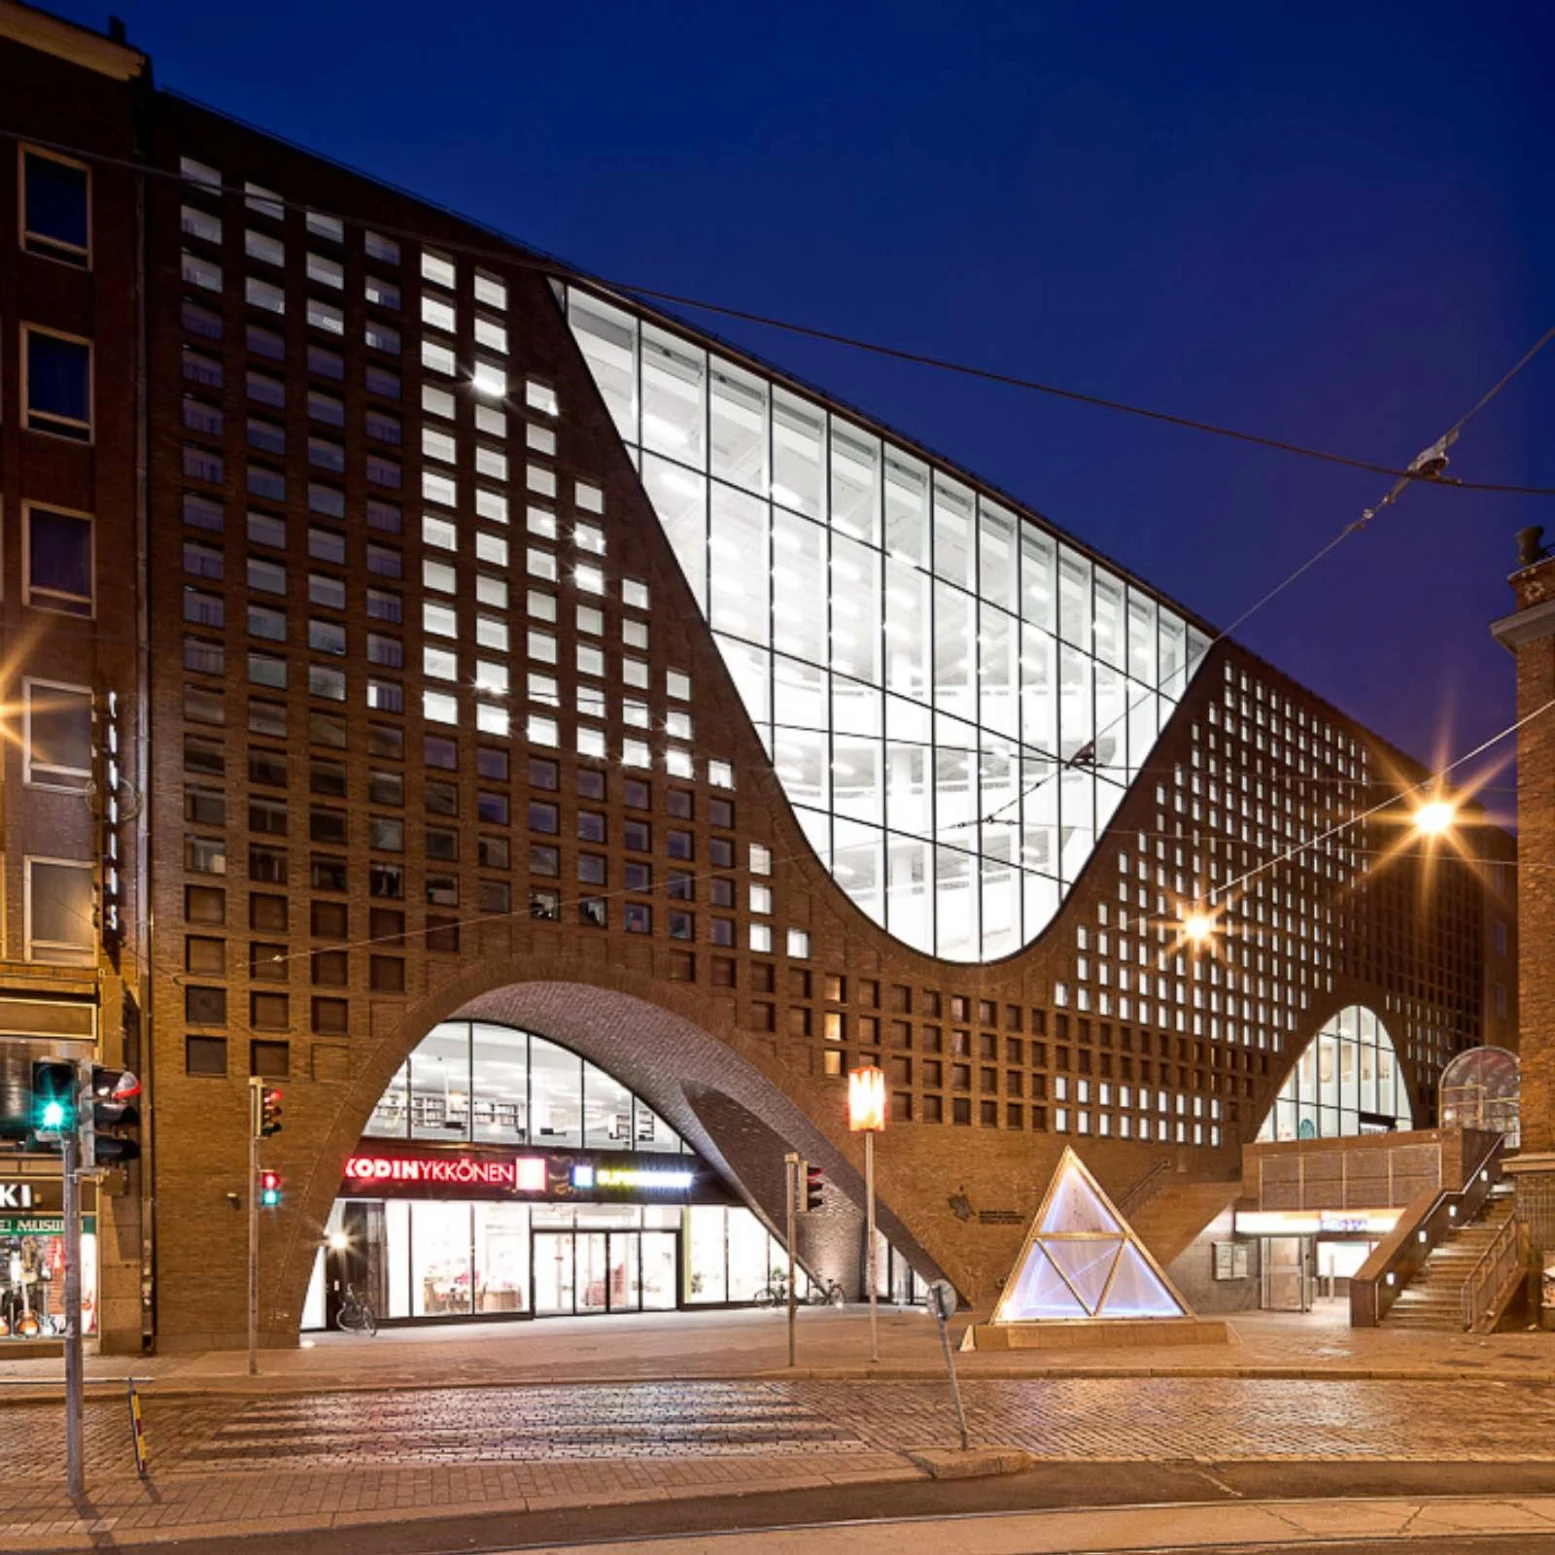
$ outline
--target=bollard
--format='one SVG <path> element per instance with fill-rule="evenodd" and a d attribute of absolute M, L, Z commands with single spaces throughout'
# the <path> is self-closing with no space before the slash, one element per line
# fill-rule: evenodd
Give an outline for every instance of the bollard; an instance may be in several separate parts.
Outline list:
<path fill-rule="evenodd" d="M 147 1467 L 146 1446 L 142 1418 L 141 1401 L 133 1378 L 126 1379 L 132 1439 L 136 1469 L 139 1478 L 146 1479 L 148 1471 Z"/>
<path fill-rule="evenodd" d="M 929 1300 L 937 1320 L 960 1437 L 961 1451 L 969 1451 L 969 1436 L 948 1334 L 947 1322 L 957 1309 L 957 1295 L 949 1281 L 942 1279 L 933 1282 L 929 1288 Z"/>

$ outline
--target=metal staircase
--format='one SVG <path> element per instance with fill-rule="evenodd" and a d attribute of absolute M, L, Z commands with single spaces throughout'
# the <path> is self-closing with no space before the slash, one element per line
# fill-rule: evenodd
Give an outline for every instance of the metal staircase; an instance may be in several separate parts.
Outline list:
<path fill-rule="evenodd" d="M 1521 1274 L 1518 1227 L 1513 1215 L 1515 1198 L 1511 1184 L 1499 1184 L 1490 1190 L 1480 1214 L 1472 1221 L 1451 1231 L 1431 1252 L 1406 1288 L 1399 1293 L 1381 1320 L 1384 1327 L 1460 1332 L 1494 1323 Z"/>

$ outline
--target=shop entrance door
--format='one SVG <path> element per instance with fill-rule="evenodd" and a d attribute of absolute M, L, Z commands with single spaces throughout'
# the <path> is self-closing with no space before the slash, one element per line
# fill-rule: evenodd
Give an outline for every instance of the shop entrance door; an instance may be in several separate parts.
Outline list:
<path fill-rule="evenodd" d="M 609 1236 L 608 1263 L 609 1270 L 608 1289 L 609 1310 L 614 1311 L 637 1311 L 642 1309 L 639 1265 L 641 1236 L 635 1232 L 611 1232 Z"/>
<path fill-rule="evenodd" d="M 1312 1238 L 1304 1236 L 1264 1237 L 1262 1244 L 1262 1307 L 1267 1310 L 1307 1312 L 1312 1307 Z"/>
<path fill-rule="evenodd" d="M 575 1237 L 575 1311 L 581 1314 L 608 1311 L 607 1233 L 602 1232 L 576 1232 Z"/>
<path fill-rule="evenodd" d="M 571 1314 L 574 1309 L 574 1279 L 573 1232 L 533 1232 L 531 1260 L 534 1281 L 533 1308 L 537 1316 Z"/>
<path fill-rule="evenodd" d="M 679 1234 L 668 1231 L 578 1231 L 534 1231 L 532 1240 L 533 1308 L 536 1316 L 674 1310 L 677 1304 Z"/>

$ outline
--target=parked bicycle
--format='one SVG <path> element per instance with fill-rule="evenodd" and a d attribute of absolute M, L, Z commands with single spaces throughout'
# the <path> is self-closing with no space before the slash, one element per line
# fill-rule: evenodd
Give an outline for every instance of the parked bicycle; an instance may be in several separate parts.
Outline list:
<path fill-rule="evenodd" d="M 342 1331 L 375 1336 L 377 1331 L 376 1317 L 370 1305 L 356 1294 L 352 1285 L 347 1283 L 336 1319 L 336 1324 Z"/>
<path fill-rule="evenodd" d="M 808 1289 L 798 1298 L 799 1304 L 817 1306 L 829 1305 L 839 1307 L 845 1304 L 846 1296 L 840 1284 L 834 1279 L 829 1279 L 823 1284 L 813 1279 L 808 1283 Z M 775 1270 L 768 1284 L 756 1293 L 755 1304 L 761 1307 L 779 1307 L 786 1306 L 788 1298 L 787 1276 Z"/>

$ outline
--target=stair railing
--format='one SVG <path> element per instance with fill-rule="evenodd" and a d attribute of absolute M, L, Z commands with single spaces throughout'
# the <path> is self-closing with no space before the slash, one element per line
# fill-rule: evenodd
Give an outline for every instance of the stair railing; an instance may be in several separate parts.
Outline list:
<path fill-rule="evenodd" d="M 1117 1210 L 1127 1219 L 1152 1196 L 1160 1179 L 1172 1167 L 1172 1158 L 1164 1157 L 1159 1160 L 1121 1196 L 1117 1203 Z"/>
<path fill-rule="evenodd" d="M 1417 1198 L 1350 1281 L 1351 1326 L 1374 1328 L 1438 1244 L 1453 1230 L 1472 1221 L 1501 1177 L 1503 1158 L 1508 1148 L 1504 1136 L 1496 1136 L 1482 1157 L 1466 1175 L 1461 1188 L 1443 1190 L 1428 1200 Z"/>
<path fill-rule="evenodd" d="M 1466 1278 L 1460 1292 L 1462 1326 L 1465 1331 L 1483 1331 L 1479 1325 L 1495 1319 L 1511 1288 L 1522 1275 L 1526 1261 L 1526 1232 L 1514 1214 L 1503 1224 Z"/>

